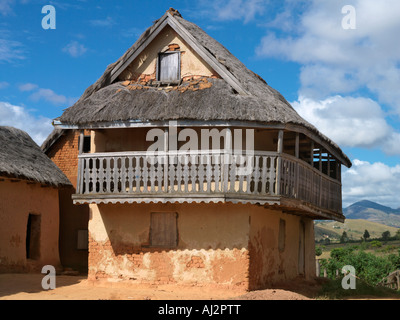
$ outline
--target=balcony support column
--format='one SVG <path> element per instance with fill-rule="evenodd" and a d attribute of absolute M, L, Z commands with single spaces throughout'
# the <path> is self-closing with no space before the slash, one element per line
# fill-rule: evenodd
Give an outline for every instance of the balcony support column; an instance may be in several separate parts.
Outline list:
<path fill-rule="evenodd" d="M 311 147 L 310 154 L 311 152 L 310 161 L 310 165 L 314 167 L 314 141 L 311 141 Z"/>
<path fill-rule="evenodd" d="M 77 182 L 77 186 L 76 186 L 78 195 L 79 194 L 82 193 L 83 189 L 82 187 L 83 183 L 83 167 L 84 159 L 78 159 L 78 167 Z M 78 155 L 82 155 L 83 151 L 84 143 L 84 130 L 80 130 L 78 151 Z"/>
<path fill-rule="evenodd" d="M 79 141 L 79 148 L 78 152 L 80 156 L 83 152 L 84 142 L 84 130 L 80 130 Z"/>
<path fill-rule="evenodd" d="M 277 159 L 276 176 L 276 191 L 275 189 L 276 195 L 280 195 L 281 189 L 281 171 L 282 167 L 281 162 L 282 164 L 282 160 L 281 158 L 283 150 L 283 134 L 284 134 L 283 130 L 279 130 L 278 137 L 277 151 L 278 155 Z"/>
<path fill-rule="evenodd" d="M 169 147 L 169 129 L 167 126 L 164 130 L 164 150 L 165 154 L 164 159 L 164 192 L 168 192 L 168 175 L 169 159 L 168 155 Z"/>
<path fill-rule="evenodd" d="M 295 164 L 295 174 L 296 172 L 295 179 L 295 185 L 294 196 L 297 200 L 298 196 L 299 190 L 299 166 L 297 161 Z M 299 134 L 300 133 L 296 132 L 295 147 L 295 156 L 298 160 L 299 158 Z"/>

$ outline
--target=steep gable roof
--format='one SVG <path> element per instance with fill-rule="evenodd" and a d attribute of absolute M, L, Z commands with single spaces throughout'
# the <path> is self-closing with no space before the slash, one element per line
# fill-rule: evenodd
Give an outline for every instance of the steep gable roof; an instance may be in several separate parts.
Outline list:
<path fill-rule="evenodd" d="M 8 177 L 33 181 L 42 184 L 54 186 L 58 187 L 63 186 L 70 186 L 71 183 L 61 170 L 48 158 L 26 132 L 12 127 L 0 126 L 0 176 Z"/>
<path fill-rule="evenodd" d="M 300 126 L 311 132 L 327 144 L 327 149 L 332 151 L 346 166 L 351 166 L 351 162 L 337 145 L 299 115 L 279 92 L 272 88 L 259 76 L 250 70 L 221 44 L 206 33 L 196 25 L 182 18 L 176 10 L 170 9 L 164 15 L 145 31 L 130 49 L 117 61 L 107 67 L 104 73 L 93 85 L 88 88 L 77 102 L 71 107 L 65 110 L 61 117 L 55 119 L 55 124 L 65 128 L 69 126 L 82 127 L 102 122 L 145 121 L 189 120 L 212 121 L 249 121 L 264 124 L 279 124 Z M 208 79 L 185 83 L 172 90 L 163 90 L 142 84 L 127 85 L 118 77 L 157 35 L 167 25 L 174 29 L 219 75 L 222 79 Z M 198 90 L 199 82 L 205 81 L 208 89 Z"/>

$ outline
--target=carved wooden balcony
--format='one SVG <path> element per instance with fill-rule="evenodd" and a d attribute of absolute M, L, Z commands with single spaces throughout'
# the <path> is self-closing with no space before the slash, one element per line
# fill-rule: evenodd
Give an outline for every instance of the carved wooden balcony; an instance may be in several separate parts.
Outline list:
<path fill-rule="evenodd" d="M 248 203 L 264 205 L 278 205 L 293 213 L 308 211 L 319 217 L 334 218 L 341 221 L 342 215 L 341 182 L 330 177 L 298 158 L 285 154 L 257 151 L 250 155 L 225 154 L 222 150 L 198 151 L 191 153 L 179 151 L 153 154 L 147 152 L 99 153 L 83 154 L 79 156 L 79 167 L 77 192 L 73 197 L 75 204 L 96 203 L 205 202 L 221 202 Z"/>

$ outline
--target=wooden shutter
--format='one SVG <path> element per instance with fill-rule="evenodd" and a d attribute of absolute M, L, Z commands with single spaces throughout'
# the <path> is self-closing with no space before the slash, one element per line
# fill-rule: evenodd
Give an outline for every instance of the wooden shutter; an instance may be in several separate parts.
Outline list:
<path fill-rule="evenodd" d="M 77 230 L 77 249 L 80 250 L 88 250 L 88 230 Z"/>
<path fill-rule="evenodd" d="M 176 247 L 177 245 L 178 234 L 177 231 L 177 212 L 152 212 L 151 215 L 150 240 L 151 246 Z"/>
<path fill-rule="evenodd" d="M 165 53 L 159 54 L 159 81 L 174 81 L 179 80 L 180 76 L 180 54 L 179 52 L 175 52 L 173 53 Z"/>

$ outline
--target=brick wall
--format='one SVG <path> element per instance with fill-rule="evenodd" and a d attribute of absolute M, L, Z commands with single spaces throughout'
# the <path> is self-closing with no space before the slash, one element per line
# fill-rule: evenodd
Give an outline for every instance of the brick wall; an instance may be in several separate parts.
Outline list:
<path fill-rule="evenodd" d="M 78 168 L 79 141 L 79 137 L 80 133 L 78 130 L 67 130 L 65 134 L 60 137 L 51 147 L 48 151 L 47 154 L 52 161 L 61 169 L 68 178 L 75 188 L 76 188 Z M 85 130 L 84 135 L 90 135 L 89 131 Z"/>
<path fill-rule="evenodd" d="M 51 147 L 47 154 L 52 161 L 61 169 L 71 182 L 76 189 L 78 166 L 78 152 L 79 150 L 78 145 L 79 135 L 79 131 L 73 130 L 68 130 L 65 134 L 58 139 Z"/>

